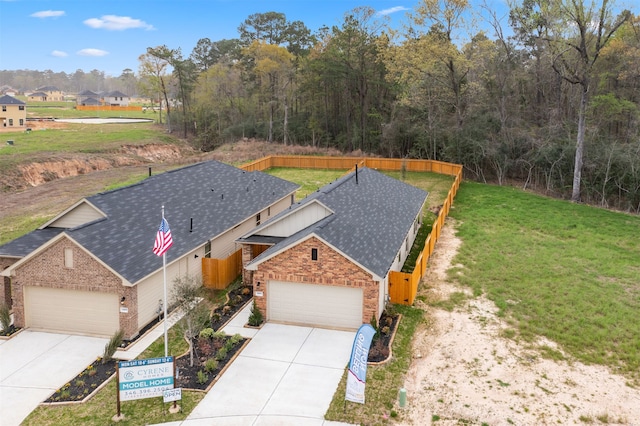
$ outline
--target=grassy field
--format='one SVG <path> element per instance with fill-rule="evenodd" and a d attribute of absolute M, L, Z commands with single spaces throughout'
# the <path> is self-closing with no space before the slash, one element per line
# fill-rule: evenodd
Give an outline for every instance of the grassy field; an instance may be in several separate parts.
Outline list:
<path fill-rule="evenodd" d="M 59 154 L 69 154 L 78 153 L 85 154 L 108 153 L 115 152 L 123 145 L 160 144 L 167 143 L 176 144 L 180 143 L 176 138 L 165 134 L 151 123 L 133 123 L 129 124 L 70 124 L 64 129 L 52 129 L 29 132 L 10 132 L 2 133 L 2 138 L 15 141 L 13 146 L 4 145 L 0 146 L 0 171 L 4 171 L 20 163 L 33 161 Z"/>
<path fill-rule="evenodd" d="M 495 302 L 501 314 L 513 327 L 512 337 L 533 343 L 537 336 L 544 336 L 558 343 L 568 355 L 583 362 L 607 365 L 640 384 L 640 280 L 640 217 L 542 197 L 511 188 L 491 186 L 467 182 L 462 185 L 450 215 L 460 222 L 458 235 L 464 242 L 454 263 L 464 265 L 449 271 L 452 278 L 472 288 L 475 295 L 484 293 Z M 542 346 L 543 353 L 554 358 L 563 357 L 559 352 Z"/>

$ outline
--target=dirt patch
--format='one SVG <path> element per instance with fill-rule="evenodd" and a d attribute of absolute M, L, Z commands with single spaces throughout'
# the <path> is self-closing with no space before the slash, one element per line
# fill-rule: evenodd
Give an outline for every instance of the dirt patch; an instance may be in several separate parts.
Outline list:
<path fill-rule="evenodd" d="M 501 333 L 508 327 L 505 322 L 496 316 L 497 309 L 491 301 L 481 297 L 472 299 L 463 307 L 452 312 L 430 308 L 428 325 L 419 330 L 414 338 L 413 360 L 406 378 L 407 404 L 403 416 L 405 425 L 455 425 L 462 424 L 515 425 L 604 424 L 640 425 L 640 390 L 628 387 L 624 377 L 611 373 L 606 367 L 585 365 L 578 362 L 556 361 L 542 358 L 539 353 L 513 340 L 501 337 Z M 435 300 L 446 298 L 453 292 L 463 290 L 447 282 L 446 273 L 460 244 L 456 237 L 452 220 L 447 219 L 425 278 L 430 287 L 428 291 Z M 553 342 L 540 340 L 539 344 L 560 350 Z"/>

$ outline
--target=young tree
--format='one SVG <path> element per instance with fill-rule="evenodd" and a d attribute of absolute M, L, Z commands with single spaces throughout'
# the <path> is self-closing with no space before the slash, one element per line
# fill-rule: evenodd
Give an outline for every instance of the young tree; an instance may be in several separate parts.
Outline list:
<path fill-rule="evenodd" d="M 207 326 L 209 319 L 209 313 L 205 306 L 201 303 L 200 290 L 202 287 L 202 282 L 201 278 L 189 275 L 186 275 L 175 278 L 172 293 L 172 303 L 184 313 L 183 318 L 178 326 L 182 329 L 184 337 L 190 342 L 190 366 L 193 366 L 195 348 L 191 343 L 194 338 L 198 336 L 201 330 Z"/>

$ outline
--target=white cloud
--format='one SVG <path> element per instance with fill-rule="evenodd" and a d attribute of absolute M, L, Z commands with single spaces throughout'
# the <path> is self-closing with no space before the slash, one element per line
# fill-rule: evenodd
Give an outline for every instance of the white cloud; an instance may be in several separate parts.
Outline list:
<path fill-rule="evenodd" d="M 67 57 L 68 55 L 66 52 L 57 50 L 53 50 L 51 53 L 51 56 L 63 58 L 61 57 Z"/>
<path fill-rule="evenodd" d="M 88 56 L 99 57 L 104 56 L 109 54 L 109 52 L 100 49 L 88 48 L 87 49 L 83 49 L 77 52 L 78 55 L 83 56 Z"/>
<path fill-rule="evenodd" d="M 61 11 L 45 10 L 47 11 L 42 11 L 36 12 L 30 15 L 31 17 L 40 18 L 49 18 L 53 17 L 56 18 L 65 15 L 65 11 Z"/>
<path fill-rule="evenodd" d="M 387 9 L 381 10 L 376 13 L 379 16 L 389 15 L 398 12 L 410 10 L 409 8 L 401 6 L 397 6 Z"/>
<path fill-rule="evenodd" d="M 154 30 L 153 26 L 148 24 L 141 20 L 125 16 L 105 15 L 100 18 L 91 18 L 84 21 L 84 24 L 95 29 L 118 30 L 123 30 L 141 28 L 148 30 Z"/>

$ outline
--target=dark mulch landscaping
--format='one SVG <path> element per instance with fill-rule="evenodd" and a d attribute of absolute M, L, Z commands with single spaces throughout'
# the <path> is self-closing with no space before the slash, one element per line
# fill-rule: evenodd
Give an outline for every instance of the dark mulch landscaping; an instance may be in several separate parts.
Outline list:
<path fill-rule="evenodd" d="M 77 401 L 81 401 L 90 394 L 113 375 L 116 371 L 116 360 L 111 360 L 103 364 L 101 359 L 99 358 L 95 361 L 71 381 L 59 389 L 46 400 L 43 402 L 47 403 Z"/>
<path fill-rule="evenodd" d="M 16 327 L 12 324 L 6 329 L 0 330 L 0 336 L 8 337 L 22 329 Z"/>
<path fill-rule="evenodd" d="M 391 341 L 399 322 L 400 314 L 384 311 L 379 321 L 378 332 L 374 337 L 371 344 L 368 356 L 368 362 L 379 362 L 384 361 L 389 357 L 392 341 Z"/>
<path fill-rule="evenodd" d="M 206 337 L 200 337 L 193 340 L 193 344 L 195 349 L 194 362 L 193 366 L 190 366 L 190 355 L 186 354 L 176 360 L 177 377 L 176 382 L 176 387 L 201 390 L 206 390 L 235 355 L 240 350 L 247 339 L 239 335 L 234 336 Z"/>
<path fill-rule="evenodd" d="M 230 319 L 252 299 L 253 295 L 253 286 L 241 286 L 232 290 L 227 295 L 228 299 L 225 304 L 214 309 L 211 316 L 211 328 L 216 331 L 223 327 Z"/>

